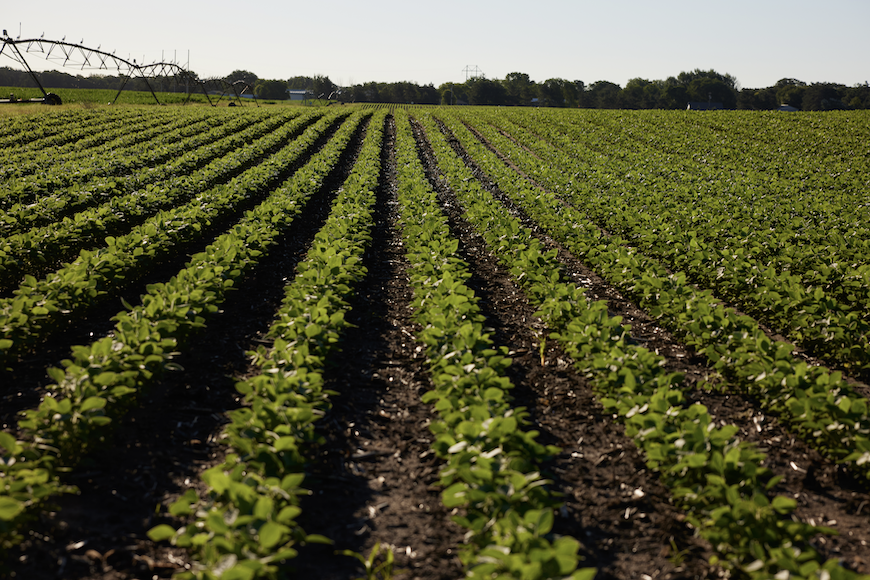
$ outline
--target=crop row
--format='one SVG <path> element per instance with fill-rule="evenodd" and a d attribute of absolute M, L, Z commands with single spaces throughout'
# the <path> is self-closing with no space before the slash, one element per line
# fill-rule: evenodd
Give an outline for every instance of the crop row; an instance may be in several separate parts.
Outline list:
<path fill-rule="evenodd" d="M 349 308 L 348 298 L 367 271 L 359 264 L 370 240 L 385 114 L 374 114 L 354 168 L 340 189 L 327 220 L 315 238 L 305 260 L 297 266 L 297 276 L 286 286 L 284 300 L 267 335 L 273 342 L 272 348 L 260 347 L 253 360 L 260 373 L 239 383 L 236 388 L 244 395 L 245 406 L 231 413 L 222 436 L 231 452 L 223 462 L 201 474 L 209 493 L 201 498 L 192 488 L 171 506 L 170 514 L 193 521 L 178 529 L 162 523 L 148 534 L 154 540 L 171 540 L 172 544 L 190 549 L 197 559 L 191 572 L 181 575 L 193 578 L 268 577 L 275 573 L 278 562 L 296 557 L 298 544 L 330 541 L 320 536 L 305 533 L 295 520 L 300 513 L 299 498 L 308 493 L 303 487 L 306 446 L 316 440 L 313 423 L 330 404 L 321 374 L 327 357 L 334 351 L 346 323 L 344 316 Z M 317 190 L 330 167 L 325 164 L 305 167 L 294 176 L 292 188 Z"/>
<path fill-rule="evenodd" d="M 858 196 L 856 184 L 830 207 L 811 199 L 843 181 L 806 160 L 794 164 L 805 188 L 789 212 L 775 208 L 798 178 L 758 183 L 765 171 L 784 171 L 786 155 L 752 145 L 747 167 L 714 168 L 714 161 L 740 162 L 741 149 L 730 142 L 703 145 L 704 139 L 728 128 L 714 116 L 686 124 L 685 138 L 662 141 L 657 132 L 681 126 L 669 115 L 621 116 L 474 110 L 343 109 L 336 113 L 223 113 L 170 129 L 166 115 L 130 111 L 91 119 L 68 134 L 49 122 L 24 151 L 29 174 L 12 174 L 5 183 L 32 186 L 30 203 L 8 205 L 9 236 L 0 241 L 7 297 L 0 299 L 0 365 L 14 367 L 52 334 L 169 261 L 202 248 L 169 282 L 149 285 L 141 300 L 117 315 L 110 337 L 74 349 L 38 407 L 24 412 L 14 431 L 0 432 L 0 548 L 13 545 L 54 494 L 74 491 L 64 478 L 165 372 L 221 307 L 227 294 L 298 224 L 301 208 L 342 168 L 350 147 L 367 126 L 357 160 L 292 282 L 268 336 L 274 343 L 251 354 L 259 374 L 236 385 L 244 400 L 220 435 L 230 454 L 202 475 L 205 493 L 187 492 L 168 509 L 173 520 L 149 531 L 152 541 L 168 540 L 191 555 L 190 579 L 272 577 L 306 543 L 330 541 L 297 523 L 306 495 L 305 465 L 316 421 L 331 404 L 320 374 L 342 338 L 349 298 L 366 273 L 361 261 L 374 219 L 374 191 L 395 188 L 414 317 L 431 374 L 433 451 L 444 462 L 439 471 L 442 501 L 467 533 L 459 554 L 470 578 L 588 578 L 577 539 L 552 534 L 561 494 L 540 469 L 559 449 L 541 444 L 526 409 L 513 407 L 507 348 L 495 344 L 469 280 L 472 274 L 441 207 L 454 204 L 523 293 L 615 421 L 622 423 L 692 526 L 713 550 L 711 563 L 736 577 L 846 579 L 859 577 L 816 551 L 829 530 L 797 520 L 794 499 L 773 494 L 779 480 L 764 466 L 765 454 L 693 399 L 692 384 L 665 369 L 665 358 L 638 345 L 620 318 L 610 317 L 604 302 L 590 302 L 533 232 L 544 231 L 710 360 L 722 388 L 740 389 L 812 445 L 863 476 L 870 476 L 870 424 L 866 400 L 838 373 L 803 363 L 791 344 L 768 339 L 758 322 L 721 305 L 727 300 L 843 367 L 860 368 L 866 355 L 867 316 L 862 305 L 870 265 L 863 264 L 860 239 L 819 247 L 824 225 L 837 224 L 834 238 L 864 235 L 860 209 L 843 218 L 833 217 Z M 391 113 L 397 125 L 395 185 L 380 173 L 385 122 Z M 833 171 L 847 171 L 851 139 L 821 145 Z M 839 117 L 810 128 L 788 120 L 798 147 L 810 147 L 812 132 L 843 125 Z M 122 123 L 147 129 L 148 141 L 120 133 Z M 116 147 L 106 168 L 88 157 Z M 755 205 L 750 216 L 739 216 L 742 191 Z M 75 140 L 89 134 L 87 154 L 75 150 Z M 769 185 L 775 196 L 744 191 Z M 40 143 L 58 152 L 43 155 Z"/>
<path fill-rule="evenodd" d="M 678 333 L 691 346 L 707 355 L 714 367 L 754 396 L 770 411 L 777 415 L 805 440 L 836 460 L 850 463 L 860 473 L 867 473 L 870 456 L 870 421 L 866 399 L 851 388 L 841 374 L 801 361 L 793 351 L 793 345 L 769 339 L 755 320 L 725 307 L 709 292 L 696 289 L 682 272 L 672 274 L 655 261 L 632 248 L 630 241 L 615 236 L 602 238 L 602 231 L 577 209 L 508 172 L 499 182 L 506 191 L 514 191 L 525 199 L 524 208 L 553 235 L 579 256 L 591 262 L 603 276 L 637 298 L 640 304 Z M 555 174 L 558 170 L 550 168 L 544 171 Z"/>
<path fill-rule="evenodd" d="M 30 154 L 42 155 L 45 150 L 50 149 L 56 154 L 61 155 L 82 148 L 93 147 L 111 139 L 140 119 L 150 117 L 143 111 L 119 111 L 103 115 L 94 115 L 89 122 L 71 124 L 58 131 L 37 140 L 30 140 L 30 136 L 19 136 L 19 143 L 26 140 L 26 143 L 17 146 L 13 143 L 4 155 L 14 162 L 16 156 L 26 160 L 26 156 Z"/>
<path fill-rule="evenodd" d="M 855 264 L 863 262 L 867 252 L 867 206 L 862 202 L 867 183 L 865 156 L 855 153 L 864 147 L 860 135 L 868 133 L 860 118 L 833 116 L 785 123 L 767 119 L 736 123 L 733 128 L 752 129 L 758 136 L 744 141 L 723 139 L 724 126 L 711 131 L 685 123 L 685 133 L 695 133 L 695 139 L 675 138 L 664 144 L 660 138 L 651 149 L 635 121 L 628 155 L 611 166 L 620 169 L 593 178 L 616 206 L 634 205 L 641 223 L 651 215 L 667 214 L 670 227 L 692 233 L 692 237 L 722 258 L 734 253 L 740 261 L 750 259 L 781 274 L 802 277 L 811 295 L 818 285 L 863 316 L 865 301 L 845 299 L 856 285 L 856 280 L 841 284 Z M 674 126 L 668 117 L 653 117 L 654 134 Z M 675 179 L 655 181 L 656 175 L 666 176 L 666 170 L 676 171 Z M 764 157 L 763 172 L 748 167 Z M 638 167 L 640 157 L 648 164 Z M 565 140 L 559 146 L 572 147 Z M 784 123 L 789 131 L 779 131 Z M 700 142 L 706 136 L 710 142 Z M 770 130 L 775 124 L 777 133 Z"/>
<path fill-rule="evenodd" d="M 168 282 L 149 286 L 141 305 L 118 314 L 115 329 L 111 335 L 88 346 L 73 347 L 72 358 L 64 362 L 66 369 L 50 369 L 49 373 L 56 382 L 37 409 L 26 411 L 18 425 L 18 439 L 7 433 L 0 435 L 0 445 L 4 448 L 0 494 L 0 531 L 5 545 L 19 540 L 17 529 L 49 495 L 70 490 L 57 478 L 60 472 L 77 464 L 80 459 L 101 437 L 106 427 L 135 403 L 140 390 L 151 384 L 169 365 L 174 352 L 186 343 L 218 308 L 235 281 L 260 260 L 268 248 L 289 225 L 313 190 L 311 169 L 297 183 L 292 180 L 277 189 L 262 203 L 200 253 L 193 256 L 187 266 Z M 334 164 L 365 116 L 358 114 L 343 124 L 326 149 L 311 159 L 308 165 L 321 174 Z"/>
<path fill-rule="evenodd" d="M 576 571 L 578 542 L 566 537 L 551 543 L 545 538 L 553 521 L 553 503 L 538 472 L 529 468 L 550 451 L 534 441 L 535 434 L 516 427 L 528 425 L 522 409 L 510 409 L 505 391 L 511 384 L 500 374 L 508 360 L 494 348 L 483 330 L 475 298 L 462 281 L 469 276 L 465 264 L 453 256 L 457 249 L 423 173 L 406 117 L 399 118 L 397 154 L 400 217 L 414 290 L 416 318 L 425 328 L 418 338 L 426 346 L 436 389 L 423 399 L 433 402 L 442 419 L 430 427 L 436 435 L 435 450 L 447 463 L 441 473 L 444 504 L 466 509 L 457 519 L 469 529 L 464 557 L 471 577 L 489 577 L 496 571 L 529 578 L 567 577 L 590 578 L 593 570 Z M 266 372 L 238 386 L 251 406 L 236 412 L 226 431 L 233 452 L 225 462 L 202 475 L 211 490 L 206 501 L 189 492 L 171 507 L 173 516 L 195 516 L 195 523 L 176 530 L 164 524 L 152 530 L 152 539 L 169 539 L 198 553 L 201 563 L 188 576 L 201 578 L 266 576 L 274 572 L 274 563 L 294 556 L 297 543 L 326 540 L 305 534 L 295 523 L 303 458 L 299 447 L 313 436 L 309 424 L 325 403 L 319 371 L 344 325 L 345 296 L 365 272 L 357 263 L 368 238 L 377 172 L 379 133 L 372 134 L 357 163 L 365 186 L 361 192 L 352 185 L 354 176 L 345 184 L 327 223 L 287 290 L 287 298 L 270 335 L 276 340 L 273 349 L 261 348 L 255 359 Z"/>
<path fill-rule="evenodd" d="M 41 149 L 47 149 L 51 147 L 63 147 L 75 142 L 75 140 L 94 132 L 93 127 L 103 127 L 107 121 L 112 122 L 125 118 L 129 120 L 144 114 L 140 111 L 136 112 L 117 110 L 104 114 L 98 111 L 80 112 L 68 111 L 39 116 L 35 119 L 23 116 L 15 122 L 9 124 L 9 133 L 0 138 L 0 161 L 12 161 L 17 156 Z M 72 132 L 67 126 L 73 121 L 77 128 Z"/>
<path fill-rule="evenodd" d="M 211 224 L 252 202 L 259 194 L 286 177 L 287 168 L 304 157 L 324 132 L 338 121 L 338 115 L 324 117 L 281 150 L 227 183 L 198 193 L 190 203 L 158 214 L 122 237 L 106 237 L 107 246 L 93 251 L 83 250 L 75 261 L 40 280 L 28 275 L 11 298 L 0 300 L 0 324 L 4 337 L 0 342 L 0 364 L 9 364 L 11 358 L 40 341 L 62 321 L 76 315 L 118 289 L 122 285 L 138 278 L 175 246 L 200 239 Z M 251 146 L 246 154 L 256 159 L 264 152 Z M 274 147 L 274 143 L 261 143 L 265 150 Z M 288 134 L 280 132 L 279 144 Z"/>
<path fill-rule="evenodd" d="M 865 307 L 870 293 L 866 265 L 848 265 L 857 257 L 838 253 L 830 243 L 830 231 L 818 232 L 811 238 L 804 227 L 798 236 L 795 224 L 781 223 L 772 230 L 755 225 L 734 226 L 733 212 L 718 205 L 719 195 L 701 196 L 692 190 L 691 179 L 681 178 L 679 189 L 667 182 L 638 184 L 634 178 L 620 176 L 631 172 L 627 168 L 611 172 L 606 181 L 608 195 L 593 195 L 593 191 L 602 185 L 601 180 L 579 180 L 574 177 L 590 171 L 587 165 L 576 160 L 577 145 L 566 143 L 560 150 L 527 139 L 523 142 L 549 163 L 549 167 L 522 161 L 523 169 L 564 197 L 610 233 L 622 236 L 650 256 L 661 260 L 672 269 L 685 271 L 691 281 L 714 289 L 720 297 L 739 305 L 744 311 L 781 332 L 816 356 L 823 357 L 863 378 L 868 377 L 870 320 Z M 767 202 L 771 207 L 755 208 L 758 213 L 766 215 L 786 212 L 781 202 Z M 483 131 L 507 153 L 510 141 L 490 131 Z M 851 232 L 850 238 L 863 239 L 867 233 Z M 710 218 L 702 228 L 695 221 L 706 216 Z M 795 213 L 794 198 L 789 198 L 790 211 Z M 710 181 L 710 175 L 702 175 L 704 183 Z M 802 277 L 801 271 L 813 273 Z"/>
<path fill-rule="evenodd" d="M 509 391 L 513 386 L 503 372 L 510 361 L 505 348 L 496 348 L 484 327 L 484 319 L 472 290 L 465 283 L 470 276 L 467 264 L 457 256 L 458 242 L 451 234 L 437 198 L 423 171 L 406 113 L 398 111 L 396 148 L 400 215 L 413 295 L 414 317 L 422 328 L 416 339 L 424 345 L 434 387 L 422 400 L 432 403 L 440 418 L 429 425 L 437 440 L 432 444 L 438 456 L 446 462 L 440 473 L 444 506 L 462 508 L 465 512 L 455 520 L 468 530 L 461 558 L 468 568 L 468 578 L 520 577 L 525 578 L 592 578 L 595 569 L 577 569 L 579 541 L 569 537 L 552 538 L 550 534 L 558 504 L 547 488 L 538 464 L 558 450 L 538 443 L 525 409 L 511 407 Z"/>
<path fill-rule="evenodd" d="M 47 222 L 54 211 L 65 212 L 72 206 L 97 205 L 92 208 L 62 219 L 8 237 L 0 241 L 0 270 L 3 274 L 1 287 L 8 287 L 18 282 L 24 274 L 35 274 L 69 259 L 81 249 L 99 246 L 107 236 L 123 234 L 160 210 L 188 203 L 203 191 L 236 176 L 263 157 L 283 146 L 288 139 L 296 136 L 319 116 L 307 115 L 292 119 L 272 119 L 226 136 L 224 127 L 205 134 L 217 140 L 182 155 L 173 161 L 152 169 L 147 168 L 122 178 L 88 183 L 81 188 L 45 198 L 27 209 L 32 219 L 15 218 L 12 223 L 32 221 L 38 223 Z M 228 123 L 230 130 L 241 128 L 234 123 Z"/>
<path fill-rule="evenodd" d="M 807 149 L 788 150 L 800 137 L 793 132 L 774 133 L 769 127 L 781 124 L 771 118 L 731 118 L 728 140 L 719 135 L 725 128 L 701 133 L 707 143 L 682 138 L 696 126 L 675 115 L 627 116 L 609 120 L 601 127 L 591 127 L 561 117 L 540 115 L 534 123 L 524 121 L 527 139 L 513 129 L 507 131 L 539 154 L 547 155 L 547 148 L 541 149 L 543 142 L 572 153 L 567 178 L 581 177 L 573 186 L 587 192 L 598 187 L 598 196 L 620 204 L 631 202 L 640 212 L 673 211 L 672 220 L 684 229 L 695 230 L 699 238 L 721 239 L 719 244 L 728 247 L 732 238 L 767 259 L 815 249 L 810 258 L 820 258 L 828 253 L 826 246 L 837 252 L 853 250 L 859 258 L 867 252 L 866 236 L 854 235 L 866 230 L 867 209 L 861 198 L 866 187 L 866 172 L 861 171 L 863 157 L 855 154 L 861 127 L 827 127 L 827 133 L 818 134 L 816 119 L 800 121 L 804 139 L 811 135 L 816 141 L 812 155 Z M 757 141 L 774 154 L 759 172 L 747 167 L 756 161 L 759 153 L 752 144 Z M 766 136 L 744 141 L 730 139 L 730 134 L 741 129 Z M 739 146 L 744 156 L 734 159 L 722 152 L 735 152 Z M 826 154 L 821 143 L 838 147 L 836 153 Z M 803 267 L 803 260 L 795 260 L 787 266 L 792 270 Z M 831 168 L 832 156 L 849 165 Z M 607 140 L 598 148 L 594 143 L 606 132 Z M 607 155 L 609 147 L 618 148 L 620 155 Z M 488 116 L 488 120 L 504 127 L 504 122 Z M 850 262 L 848 254 L 839 261 Z"/>
<path fill-rule="evenodd" d="M 156 114 L 143 118 L 141 124 L 130 126 L 128 133 L 120 133 L 115 129 L 108 129 L 109 140 L 88 148 L 86 143 L 72 151 L 64 154 L 60 154 L 51 149 L 18 156 L 15 163 L 0 168 L 0 185 L 7 193 L 15 188 L 6 185 L 10 179 L 49 172 L 54 173 L 70 172 L 74 173 L 93 164 L 105 164 L 110 171 L 117 157 L 124 154 L 129 147 L 164 133 L 189 125 L 194 130 L 198 130 L 195 125 L 204 124 L 217 124 L 221 119 L 216 116 L 199 116 L 195 118 L 191 115 L 178 116 L 166 113 L 162 115 Z"/>
<path fill-rule="evenodd" d="M 822 562 L 807 541 L 820 530 L 789 518 L 796 502 L 781 496 L 770 498 L 766 490 L 778 481 L 761 465 L 764 455 L 758 449 L 735 438 L 737 427 L 729 425 L 717 427 L 704 406 L 684 404 L 682 377 L 664 372 L 662 357 L 626 342 L 627 332 L 618 319 L 608 318 L 604 303 L 589 304 L 575 285 L 564 280 L 554 251 L 545 252 L 538 240 L 483 189 L 466 166 L 453 154 L 447 140 L 432 120 L 425 123 L 440 165 L 463 204 L 466 215 L 526 292 L 558 339 L 574 359 L 578 369 L 593 380 L 606 408 L 612 409 L 626 424 L 627 430 L 647 456 L 649 466 L 660 472 L 664 481 L 670 485 L 675 498 L 689 513 L 691 522 L 711 544 L 717 554 L 713 562 L 727 568 L 737 568 L 753 577 L 766 578 L 786 572 L 792 578 L 855 577 L 834 561 Z M 460 123 L 451 126 L 453 132 L 500 187 L 517 180 L 503 164 L 480 145 Z M 550 216 L 557 220 L 571 220 L 551 209 Z M 517 202 L 527 207 L 524 199 L 517 195 Z"/>
<path fill-rule="evenodd" d="M 197 122 L 181 121 L 170 123 L 158 118 L 153 126 L 116 139 L 99 148 L 84 151 L 75 156 L 64 156 L 60 159 L 49 153 L 44 153 L 28 162 L 19 161 L 5 169 L 0 189 L 3 193 L 0 201 L 7 228 L 14 224 L 19 214 L 27 216 L 26 208 L 48 196 L 58 197 L 64 189 L 74 184 L 80 184 L 99 176 L 121 175 L 152 164 L 151 157 L 167 146 L 177 145 L 179 140 L 203 132 L 207 128 L 221 125 L 216 118 L 206 118 Z M 117 130 L 109 130 L 117 134 Z"/>
<path fill-rule="evenodd" d="M 246 140 L 237 142 L 235 146 L 250 139 L 262 137 L 266 132 L 280 126 L 282 119 L 271 118 L 252 125 L 249 118 L 239 117 L 213 126 L 193 124 L 143 142 L 116 154 L 116 162 L 95 158 L 88 163 L 73 162 L 72 168 L 50 169 L 37 175 L 8 181 L 4 184 L 7 190 L 26 192 L 26 200 L 20 202 L 16 199 L 2 214 L 6 234 L 24 230 L 35 225 L 45 225 L 80 208 L 98 204 L 115 195 L 134 192 L 137 188 L 178 175 L 184 175 L 200 167 L 203 161 L 211 160 L 233 149 L 223 149 L 236 135 Z M 215 150 L 214 155 L 208 151 L 196 152 L 198 148 Z"/>

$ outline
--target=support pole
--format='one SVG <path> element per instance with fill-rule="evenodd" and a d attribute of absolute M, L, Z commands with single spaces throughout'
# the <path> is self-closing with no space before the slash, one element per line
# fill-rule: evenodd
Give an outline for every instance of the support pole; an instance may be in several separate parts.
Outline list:
<path fill-rule="evenodd" d="M 12 43 L 11 45 L 13 49 L 18 55 L 20 62 L 24 65 L 31 77 L 34 81 L 42 93 L 45 99 L 48 97 L 48 93 L 42 85 L 34 71 L 31 68 L 24 58 L 23 55 L 18 48 L 16 44 Z"/>

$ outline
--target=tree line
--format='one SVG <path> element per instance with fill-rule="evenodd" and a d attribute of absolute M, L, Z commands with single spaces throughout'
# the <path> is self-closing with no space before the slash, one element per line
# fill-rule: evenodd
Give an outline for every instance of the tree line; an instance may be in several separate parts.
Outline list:
<path fill-rule="evenodd" d="M 470 78 L 465 83 L 445 83 L 438 87 L 407 82 L 382 83 L 370 82 L 344 87 L 337 86 L 326 77 L 294 77 L 285 81 L 259 81 L 253 73 L 238 70 L 233 74 L 252 81 L 258 97 L 279 99 L 286 98 L 286 89 L 307 90 L 315 97 L 325 98 L 329 95 L 341 102 L 412 103 L 418 104 L 524 106 L 619 109 L 684 109 L 691 103 L 717 104 L 726 109 L 770 110 L 785 105 L 801 110 L 870 109 L 870 87 L 867 83 L 851 87 L 833 83 L 805 83 L 797 79 L 785 78 L 770 87 L 755 89 L 741 89 L 733 75 L 697 69 L 661 80 L 630 79 L 624 87 L 608 81 L 599 81 L 587 86 L 583 81 L 554 78 L 537 83 L 524 73 L 510 73 L 503 79 Z M 275 90 L 266 92 L 266 82 Z"/>
<path fill-rule="evenodd" d="M 402 103 L 460 105 L 535 106 L 616 109 L 684 109 L 691 103 L 706 103 L 728 109 L 770 110 L 785 105 L 801 110 L 870 109 L 870 84 L 851 86 L 833 83 L 808 83 L 785 77 L 771 87 L 747 89 L 740 87 L 732 75 L 698 69 L 662 80 L 630 79 L 624 87 L 604 80 L 587 85 L 582 81 L 553 78 L 538 83 L 522 72 L 509 73 L 504 79 L 470 78 L 463 83 L 445 83 L 437 87 L 409 82 L 368 82 L 340 88 L 326 76 L 298 76 L 287 79 L 262 79 L 250 71 L 237 70 L 224 77 L 227 82 L 243 81 L 259 99 L 280 100 L 290 98 L 288 90 L 306 91 L 306 97 L 348 102 Z M 117 90 L 125 80 L 121 77 L 108 75 L 81 76 L 55 71 L 39 72 L 42 85 L 55 88 L 100 88 Z M 33 81 L 28 73 L 3 66 L 0 70 L 0 86 L 33 87 Z M 172 77 L 155 80 L 155 91 L 184 92 L 188 87 Z M 149 90 L 143 79 L 128 80 L 125 88 L 132 90 Z"/>
<path fill-rule="evenodd" d="M 624 87 L 608 81 L 599 81 L 587 86 L 583 81 L 552 78 L 542 82 L 533 81 L 528 74 L 517 72 L 508 74 L 504 79 L 471 78 L 462 83 L 445 83 L 437 87 L 431 84 L 421 85 L 406 81 L 389 83 L 371 82 L 341 88 L 325 76 L 298 76 L 285 80 L 262 80 L 249 71 L 238 70 L 228 75 L 227 80 L 243 80 L 252 86 L 258 98 L 279 100 L 288 98 L 287 90 L 306 90 L 311 98 L 328 98 L 342 102 L 358 102 L 416 104 L 525 106 L 619 109 L 685 109 L 689 103 L 715 103 L 726 109 L 770 110 L 785 105 L 801 110 L 870 109 L 870 87 L 867 83 L 851 87 L 833 83 L 805 83 L 797 79 L 785 78 L 770 87 L 755 89 L 741 89 L 733 75 L 697 69 L 661 80 L 630 79 Z"/>

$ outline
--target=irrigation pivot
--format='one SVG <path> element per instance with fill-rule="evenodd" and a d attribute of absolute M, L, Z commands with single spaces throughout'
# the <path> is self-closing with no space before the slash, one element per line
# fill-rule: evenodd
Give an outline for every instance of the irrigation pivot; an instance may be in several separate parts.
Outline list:
<path fill-rule="evenodd" d="M 11 38 L 5 29 L 1 37 L 0 56 L 7 56 L 19 64 L 26 70 L 42 93 L 44 97 L 24 100 L 16 99 L 13 94 L 7 99 L 0 99 L 0 104 L 31 102 L 53 105 L 62 104 L 59 95 L 46 91 L 37 74 L 26 61 L 25 54 L 42 56 L 47 60 L 67 68 L 75 68 L 79 70 L 116 71 L 123 80 L 112 103 L 116 102 L 121 93 L 131 79 L 136 78 L 143 80 L 158 105 L 160 102 L 154 88 L 154 80 L 170 78 L 183 82 L 186 87 L 198 87 L 212 106 L 217 106 L 217 101 L 213 102 L 211 96 L 216 94 L 220 95 L 217 100 L 228 94 L 235 95 L 238 104 L 242 104 L 241 95 L 252 87 L 240 87 L 235 83 L 229 83 L 222 79 L 199 79 L 187 69 L 174 62 L 161 62 L 145 64 L 120 57 L 115 54 L 104 51 L 99 47 L 95 49 L 82 45 L 83 39 L 78 44 L 66 42 L 65 37 L 60 40 L 49 40 L 42 37 L 26 39 Z M 188 101 L 191 94 L 188 88 Z"/>

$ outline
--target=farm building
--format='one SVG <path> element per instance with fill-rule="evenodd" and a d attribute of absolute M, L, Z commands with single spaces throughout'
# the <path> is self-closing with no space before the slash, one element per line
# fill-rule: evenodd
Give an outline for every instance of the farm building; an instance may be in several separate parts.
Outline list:
<path fill-rule="evenodd" d="M 301 89 L 287 89 L 287 93 L 291 101 L 300 101 L 305 100 L 308 91 Z"/>

